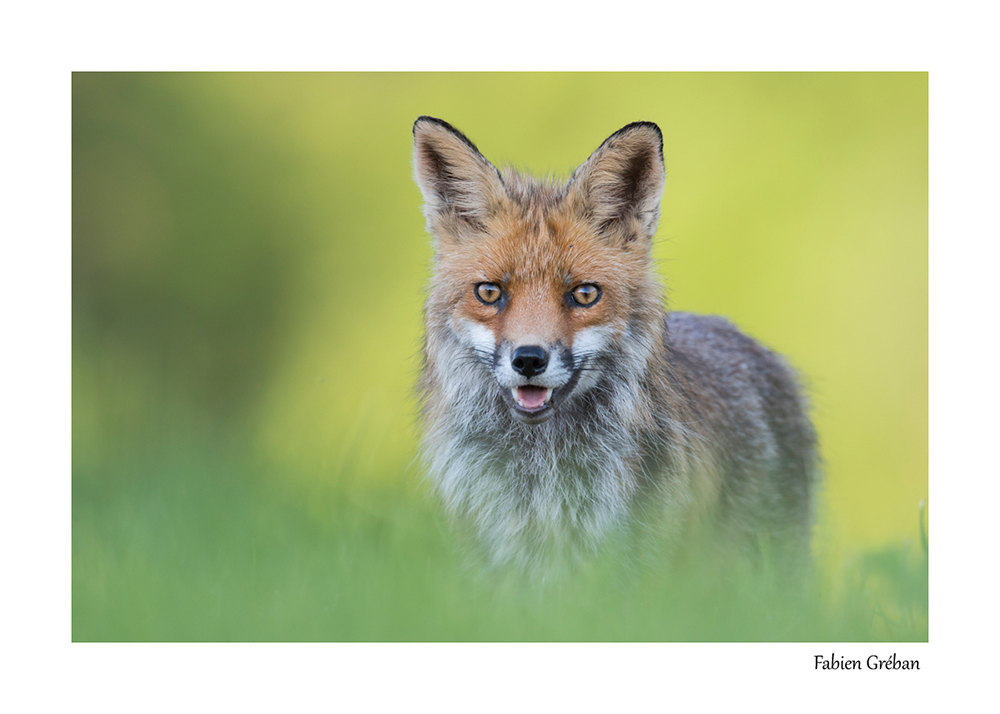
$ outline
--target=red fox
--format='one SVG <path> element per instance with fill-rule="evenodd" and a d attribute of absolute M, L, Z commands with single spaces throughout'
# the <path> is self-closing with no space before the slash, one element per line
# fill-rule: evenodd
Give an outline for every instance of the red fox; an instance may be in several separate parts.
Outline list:
<path fill-rule="evenodd" d="M 537 179 L 493 166 L 467 137 L 445 121 L 422 115 L 413 126 L 415 178 L 425 200 L 426 227 L 434 238 L 435 260 L 425 311 L 425 340 L 421 381 L 424 458 L 430 478 L 446 508 L 471 527 L 490 562 L 533 570 L 592 556 L 615 532 L 661 533 L 668 553 L 676 553 L 685 539 L 707 531 L 723 550 L 749 555 L 765 550 L 781 564 L 807 560 L 818 469 L 817 442 L 796 377 L 785 361 L 720 318 L 667 312 L 650 256 L 665 179 L 662 136 L 657 124 L 637 121 L 615 132 L 564 182 Z"/>

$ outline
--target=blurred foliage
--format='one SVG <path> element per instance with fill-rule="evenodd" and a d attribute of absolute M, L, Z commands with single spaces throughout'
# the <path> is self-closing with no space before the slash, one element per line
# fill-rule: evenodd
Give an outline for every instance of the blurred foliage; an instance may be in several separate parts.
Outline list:
<path fill-rule="evenodd" d="M 923 74 L 75 74 L 73 78 L 73 525 L 74 639 L 543 639 L 547 638 L 926 639 L 926 569 L 915 512 L 927 492 L 927 76 Z M 431 253 L 410 168 L 411 123 L 420 114 L 441 116 L 465 131 L 494 162 L 566 175 L 610 133 L 632 120 L 651 119 L 663 128 L 668 179 L 655 253 L 672 308 L 722 314 L 789 358 L 808 381 L 827 468 L 817 541 L 817 592 L 787 610 L 800 619 L 775 625 L 776 607 L 748 613 L 743 626 L 714 625 L 698 586 L 673 590 L 655 574 L 621 587 L 610 563 L 596 564 L 570 597 L 512 596 L 501 603 L 464 566 L 414 463 L 413 394 L 421 336 L 421 306 Z M 635 609 L 598 624 L 621 599 Z M 666 617 L 666 603 L 681 613 L 689 596 L 691 619 Z"/>
<path fill-rule="evenodd" d="M 433 503 L 394 488 L 356 489 L 331 484 L 305 491 L 280 488 L 267 470 L 228 455 L 216 446 L 195 439 L 188 451 L 165 450 L 119 467 L 142 474 L 109 491 L 86 473 L 75 488 L 73 506 L 73 640 L 174 640 L 589 641 L 927 641 L 927 555 L 914 557 L 898 548 L 887 548 L 843 564 L 835 574 L 843 592 L 834 596 L 815 579 L 794 587 L 751 572 L 715 573 L 690 567 L 673 572 L 657 566 L 628 567 L 612 548 L 569 578 L 550 583 L 525 582 L 512 575 L 483 572 L 458 548 L 447 523 Z"/>

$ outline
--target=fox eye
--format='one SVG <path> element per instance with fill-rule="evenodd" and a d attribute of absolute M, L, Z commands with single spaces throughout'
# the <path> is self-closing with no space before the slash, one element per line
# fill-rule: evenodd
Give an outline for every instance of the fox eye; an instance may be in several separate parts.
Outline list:
<path fill-rule="evenodd" d="M 573 300 L 579 305 L 587 307 L 591 306 L 597 302 L 601 296 L 601 290 L 597 285 L 591 284 L 582 284 L 573 289 L 572 294 Z"/>
<path fill-rule="evenodd" d="M 475 286 L 475 291 L 477 296 L 480 301 L 486 304 L 494 304 L 500 299 L 502 292 L 498 285 L 490 283 L 480 283 Z"/>

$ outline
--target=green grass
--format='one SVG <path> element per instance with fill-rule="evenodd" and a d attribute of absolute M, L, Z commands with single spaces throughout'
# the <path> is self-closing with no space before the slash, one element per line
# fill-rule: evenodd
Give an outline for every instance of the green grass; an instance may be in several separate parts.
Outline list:
<path fill-rule="evenodd" d="M 294 486 L 303 482 L 248 459 L 240 445 L 216 446 L 203 439 L 162 439 L 103 468 L 77 466 L 73 477 L 73 641 L 288 641 L 646 640 L 661 641 L 927 641 L 927 562 L 923 550 L 916 555 L 901 547 L 856 555 L 835 573 L 825 573 L 795 592 L 779 589 L 757 576 L 710 577 L 702 572 L 669 573 L 655 567 L 626 569 L 612 552 L 556 584 L 538 585 L 482 573 L 466 555 L 433 500 L 420 489 L 414 468 L 398 478 L 369 479 L 382 487 Z"/>

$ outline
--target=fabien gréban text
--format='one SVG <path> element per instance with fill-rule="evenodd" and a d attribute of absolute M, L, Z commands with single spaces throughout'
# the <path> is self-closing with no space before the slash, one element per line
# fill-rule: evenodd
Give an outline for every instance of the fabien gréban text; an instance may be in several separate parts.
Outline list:
<path fill-rule="evenodd" d="M 818 654 L 814 656 L 814 669 L 831 670 L 920 670 L 919 660 L 913 659 L 900 659 L 895 652 L 885 660 L 878 655 L 872 654 L 863 661 L 859 659 L 849 659 L 842 655 L 838 656 L 832 653 L 829 658 Z"/>

